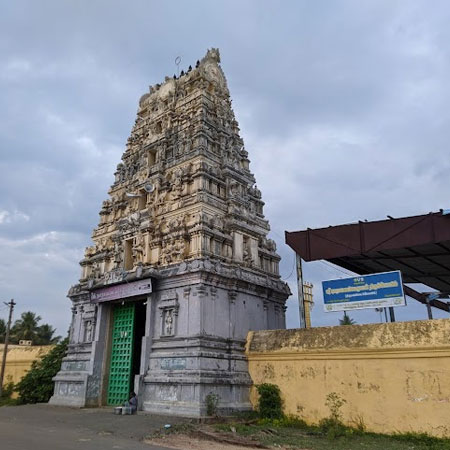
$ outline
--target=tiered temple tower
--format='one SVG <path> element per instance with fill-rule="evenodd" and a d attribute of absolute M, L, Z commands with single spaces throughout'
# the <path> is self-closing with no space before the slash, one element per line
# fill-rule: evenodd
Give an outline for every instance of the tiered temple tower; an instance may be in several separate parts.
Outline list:
<path fill-rule="evenodd" d="M 123 403 L 131 389 L 138 393 L 140 408 L 152 412 L 194 416 L 206 415 L 206 395 L 215 394 L 220 412 L 249 409 L 248 390 L 251 383 L 243 350 L 248 330 L 285 328 L 285 302 L 289 294 L 288 286 L 280 280 L 275 242 L 267 237 L 269 225 L 263 214 L 261 194 L 249 169 L 249 161 L 233 111 L 225 77 L 220 65 L 219 50 L 211 49 L 195 67 L 154 86 L 140 99 L 136 120 L 110 190 L 100 212 L 100 223 L 93 233 L 93 246 L 86 249 L 80 282 L 69 290 L 69 296 L 73 304 L 69 351 L 55 380 L 55 391 L 50 403 L 79 406 Z"/>

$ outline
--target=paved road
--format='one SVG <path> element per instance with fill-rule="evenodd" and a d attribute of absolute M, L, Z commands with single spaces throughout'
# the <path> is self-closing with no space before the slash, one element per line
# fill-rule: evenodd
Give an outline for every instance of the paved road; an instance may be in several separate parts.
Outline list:
<path fill-rule="evenodd" d="M 150 433 L 160 429 L 167 423 L 172 424 L 186 422 L 186 420 L 159 416 L 139 414 L 131 416 L 119 416 L 112 414 L 111 409 L 74 409 L 40 404 L 11 407 L 0 407 L 0 450 L 104 450 L 113 449 L 136 450 L 163 450 L 162 447 L 151 446 L 143 443 L 142 439 Z"/>

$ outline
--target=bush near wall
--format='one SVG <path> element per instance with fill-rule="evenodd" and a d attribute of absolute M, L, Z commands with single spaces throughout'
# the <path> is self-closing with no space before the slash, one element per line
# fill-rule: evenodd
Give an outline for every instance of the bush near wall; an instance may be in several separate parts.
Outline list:
<path fill-rule="evenodd" d="M 19 383 L 16 384 L 15 389 L 19 394 L 18 402 L 22 404 L 29 403 L 35 403 L 48 402 L 53 392 L 53 383 L 52 379 L 60 369 L 63 357 L 66 356 L 68 340 L 66 339 L 58 344 L 40 360 L 33 361 L 31 368 L 22 379 Z"/>
<path fill-rule="evenodd" d="M 258 411 L 261 418 L 274 419 L 281 419 L 283 416 L 282 405 L 282 401 L 279 387 L 276 385 L 267 383 L 263 383 L 256 386 L 259 396 L 258 407 Z"/>

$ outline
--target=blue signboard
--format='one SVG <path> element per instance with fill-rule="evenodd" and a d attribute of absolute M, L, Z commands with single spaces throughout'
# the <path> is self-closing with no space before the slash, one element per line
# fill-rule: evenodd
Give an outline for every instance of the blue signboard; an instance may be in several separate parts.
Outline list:
<path fill-rule="evenodd" d="M 398 306 L 406 306 L 401 275 L 400 271 L 393 271 L 349 278 L 324 281 L 322 284 L 323 289 L 324 307 L 325 312 L 340 311 L 359 309 Z"/>

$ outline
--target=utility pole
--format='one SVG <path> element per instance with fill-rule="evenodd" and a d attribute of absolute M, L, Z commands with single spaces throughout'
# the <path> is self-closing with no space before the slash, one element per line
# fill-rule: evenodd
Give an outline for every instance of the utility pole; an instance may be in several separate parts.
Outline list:
<path fill-rule="evenodd" d="M 297 281 L 298 289 L 299 314 L 300 324 L 300 328 L 306 328 L 305 306 L 304 299 L 305 301 L 304 289 L 304 285 L 302 269 L 302 260 L 300 255 L 296 254 Z"/>
<path fill-rule="evenodd" d="M 9 316 L 6 330 L 4 346 L 3 357 L 1 366 L 0 377 L 0 397 L 2 394 L 2 392 L 4 376 L 6 361 L 10 330 L 11 326 L 13 310 L 16 303 L 15 303 L 13 299 L 8 303 L 4 302 L 6 306 L 10 308 L 9 312 Z"/>

